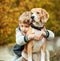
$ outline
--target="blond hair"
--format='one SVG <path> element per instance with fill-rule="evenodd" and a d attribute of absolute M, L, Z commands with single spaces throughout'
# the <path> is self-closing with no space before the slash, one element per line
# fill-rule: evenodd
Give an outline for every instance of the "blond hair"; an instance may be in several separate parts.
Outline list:
<path fill-rule="evenodd" d="M 19 23 L 23 22 L 22 23 L 30 24 L 31 12 L 27 11 L 23 13 L 22 14 L 19 18 Z"/>

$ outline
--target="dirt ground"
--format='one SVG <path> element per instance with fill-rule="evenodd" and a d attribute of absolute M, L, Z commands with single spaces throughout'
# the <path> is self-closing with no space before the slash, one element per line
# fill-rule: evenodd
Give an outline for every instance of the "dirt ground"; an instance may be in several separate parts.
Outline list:
<path fill-rule="evenodd" d="M 11 61 L 14 55 L 12 54 L 11 53 L 12 47 L 10 46 L 1 46 L 0 49 L 0 61 Z"/>
<path fill-rule="evenodd" d="M 53 61 L 60 61 L 60 37 L 58 38 L 57 38 L 52 41 L 48 41 L 47 45 L 47 49 L 51 51 L 50 54 L 50 60 Z M 1 46 L 0 47 L 0 61 L 11 61 L 12 59 L 15 55 L 15 53 L 14 55 L 12 48 L 13 50 L 14 43 L 13 45 Z"/>

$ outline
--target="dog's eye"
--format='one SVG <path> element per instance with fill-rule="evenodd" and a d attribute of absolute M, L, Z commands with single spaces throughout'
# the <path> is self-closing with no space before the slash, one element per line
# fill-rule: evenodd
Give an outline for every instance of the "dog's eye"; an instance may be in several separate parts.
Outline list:
<path fill-rule="evenodd" d="M 36 13 L 39 14 L 39 12 Z"/>

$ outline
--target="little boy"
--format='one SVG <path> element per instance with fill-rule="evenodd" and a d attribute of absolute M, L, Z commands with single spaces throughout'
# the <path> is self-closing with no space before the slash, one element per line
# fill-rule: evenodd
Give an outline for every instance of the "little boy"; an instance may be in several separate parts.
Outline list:
<path fill-rule="evenodd" d="M 29 20 L 31 15 L 30 16 L 30 12 L 25 12 L 20 16 L 20 20 L 21 19 L 23 20 L 19 21 L 19 26 L 20 27 L 16 28 L 16 45 L 14 47 L 13 51 L 14 51 L 16 55 L 13 59 L 12 61 L 22 61 L 21 53 L 24 48 L 24 45 L 28 43 L 29 42 L 27 36 L 26 35 L 27 33 L 30 29 L 30 24 Z M 33 36 L 29 38 L 30 39 L 34 38 L 33 37 Z M 23 15 L 24 15 L 24 16 L 23 17 Z"/>
<path fill-rule="evenodd" d="M 20 51 L 24 49 L 24 45 L 26 45 L 29 41 L 34 39 L 35 40 L 40 40 L 38 39 L 42 38 L 42 36 L 38 37 L 40 36 L 36 36 L 36 34 L 32 33 L 31 34 L 27 36 L 27 35 L 31 28 L 30 23 L 31 13 L 29 12 L 25 12 L 20 16 L 19 21 L 19 26 L 20 27 L 16 28 L 16 40 L 17 48 L 19 49 L 14 49 L 15 53 L 17 56 L 14 58 L 17 58 L 13 61 L 22 61 L 21 51 L 20 53 Z M 47 33 L 45 32 L 41 33 L 45 36 L 48 36 L 48 38 L 52 37 L 53 39 L 54 33 L 48 30 L 47 29 Z M 24 58 L 26 58 L 27 59 L 26 55 Z M 37 33 L 39 32 L 37 31 L 36 31 Z M 52 36 L 49 35 L 53 34 L 52 35 Z M 19 47 L 21 48 L 18 48 Z"/>

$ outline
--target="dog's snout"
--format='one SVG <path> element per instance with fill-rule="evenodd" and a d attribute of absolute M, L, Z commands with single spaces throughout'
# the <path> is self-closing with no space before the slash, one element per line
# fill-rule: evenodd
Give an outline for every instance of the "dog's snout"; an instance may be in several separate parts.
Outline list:
<path fill-rule="evenodd" d="M 31 19 L 34 19 L 34 16 L 31 16 Z"/>

